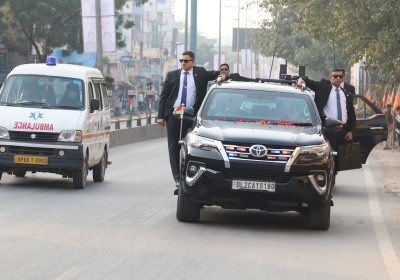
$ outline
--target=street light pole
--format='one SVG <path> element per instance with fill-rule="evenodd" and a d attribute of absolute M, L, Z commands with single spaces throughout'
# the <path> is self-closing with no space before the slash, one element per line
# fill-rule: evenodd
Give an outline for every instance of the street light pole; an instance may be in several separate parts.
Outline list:
<path fill-rule="evenodd" d="M 218 59 L 218 68 L 221 64 L 221 20 L 222 0 L 220 0 L 219 15 L 219 42 Z"/>
<path fill-rule="evenodd" d="M 184 49 L 185 51 L 188 50 L 188 0 L 186 0 L 185 15 L 185 36 L 184 41 L 185 39 L 184 45 Z"/>
<path fill-rule="evenodd" d="M 237 73 L 239 73 L 239 58 L 240 57 L 239 50 L 239 35 L 240 19 L 240 0 L 238 0 L 238 19 L 237 36 Z"/>

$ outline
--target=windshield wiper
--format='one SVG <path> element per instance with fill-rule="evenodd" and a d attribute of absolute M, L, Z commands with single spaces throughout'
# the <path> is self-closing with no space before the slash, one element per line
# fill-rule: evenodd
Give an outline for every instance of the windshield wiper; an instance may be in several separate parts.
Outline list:
<path fill-rule="evenodd" d="M 20 106 L 31 105 L 48 106 L 48 104 L 43 102 L 39 102 L 25 101 L 27 102 L 23 102 L 13 103 L 6 104 L 4 105 L 11 106 Z"/>
<path fill-rule="evenodd" d="M 55 108 L 70 109 L 82 109 L 82 107 L 79 107 L 67 105 L 59 105 Z"/>
<path fill-rule="evenodd" d="M 310 126 L 314 125 L 312 123 L 304 122 L 295 122 L 291 123 L 291 125 L 296 126 Z"/>

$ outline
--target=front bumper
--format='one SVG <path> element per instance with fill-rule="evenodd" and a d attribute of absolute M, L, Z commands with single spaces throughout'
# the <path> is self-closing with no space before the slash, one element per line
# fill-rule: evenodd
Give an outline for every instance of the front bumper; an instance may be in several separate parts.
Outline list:
<path fill-rule="evenodd" d="M 59 172 L 59 170 L 69 170 L 82 168 L 84 159 L 83 154 L 83 145 L 80 143 L 35 143 L 12 141 L 0 141 L 0 170 L 4 172 L 8 172 L 16 169 L 20 169 L 28 171 L 51 172 Z M 37 157 L 47 158 L 47 165 L 38 164 L 16 163 L 15 160 L 15 156 L 24 156 L 28 157 L 32 156 Z"/>
<path fill-rule="evenodd" d="M 204 157 L 211 152 L 202 152 L 191 150 L 191 154 L 186 154 L 183 158 L 181 179 L 185 182 L 182 186 L 185 192 L 190 194 L 192 200 L 205 205 L 218 205 L 225 208 L 242 209 L 251 208 L 275 211 L 297 210 L 307 204 L 324 202 L 330 197 L 332 181 L 334 174 L 334 164 L 333 155 L 326 161 L 317 162 L 307 165 L 296 165 L 293 161 L 283 162 L 265 162 L 246 160 L 230 160 L 228 165 L 220 156 Z M 275 192 L 255 190 L 232 190 L 232 180 L 245 180 L 261 182 L 275 182 Z"/>

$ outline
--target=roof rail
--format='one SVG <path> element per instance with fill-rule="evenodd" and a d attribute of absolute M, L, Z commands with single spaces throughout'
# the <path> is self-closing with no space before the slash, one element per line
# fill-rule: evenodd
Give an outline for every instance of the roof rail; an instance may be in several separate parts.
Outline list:
<path fill-rule="evenodd" d="M 268 79 L 260 78 L 259 80 L 264 83 L 267 82 L 271 83 L 275 83 L 290 84 L 288 85 L 292 84 L 294 84 L 298 81 L 297 80 L 293 80 L 289 79 L 291 80 L 283 79 Z"/>

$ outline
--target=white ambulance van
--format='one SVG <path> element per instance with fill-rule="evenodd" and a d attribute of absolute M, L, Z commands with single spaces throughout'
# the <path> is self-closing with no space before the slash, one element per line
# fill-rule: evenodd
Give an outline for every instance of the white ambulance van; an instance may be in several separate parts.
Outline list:
<path fill-rule="evenodd" d="M 89 170 L 93 170 L 93 181 L 102 183 L 105 173 L 108 163 L 110 124 L 110 115 L 109 102 L 104 78 L 98 69 L 75 65 L 57 64 L 55 58 L 49 57 L 45 64 L 26 64 L 15 67 L 8 75 L 0 90 L 0 180 L 3 173 L 13 174 L 18 177 L 23 177 L 29 172 L 46 172 L 59 174 L 66 178 L 72 178 L 74 188 L 81 189 L 85 187 Z"/>

